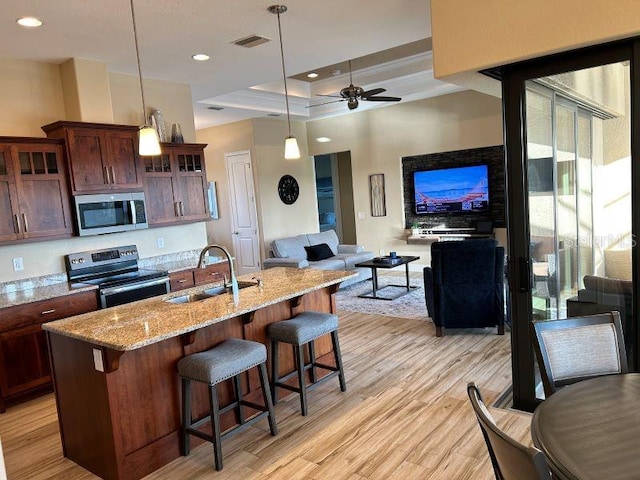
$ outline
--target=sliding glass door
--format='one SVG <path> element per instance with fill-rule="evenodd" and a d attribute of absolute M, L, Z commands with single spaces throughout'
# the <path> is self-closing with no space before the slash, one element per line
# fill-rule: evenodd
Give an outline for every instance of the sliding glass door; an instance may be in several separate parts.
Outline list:
<path fill-rule="evenodd" d="M 632 42 L 585 50 L 505 68 L 503 76 L 508 183 L 509 250 L 510 299 L 512 326 L 514 401 L 516 408 L 532 410 L 543 396 L 539 375 L 530 340 L 530 323 L 617 310 L 621 313 L 630 364 L 635 366 L 638 334 L 635 305 L 637 286 L 633 281 L 636 259 L 632 238 L 639 225 L 632 199 L 640 193 L 639 169 L 632 160 L 638 143 L 631 135 L 632 117 L 639 112 L 630 94 L 634 47 Z"/>

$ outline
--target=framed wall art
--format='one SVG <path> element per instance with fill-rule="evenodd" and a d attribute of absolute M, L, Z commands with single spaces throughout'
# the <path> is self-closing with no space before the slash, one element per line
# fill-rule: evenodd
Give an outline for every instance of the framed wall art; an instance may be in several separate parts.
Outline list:
<path fill-rule="evenodd" d="M 371 202 L 371 215 L 374 217 L 386 216 L 385 180 L 384 178 L 384 174 L 380 173 L 381 174 L 375 174 L 369 175 L 370 192 Z"/>

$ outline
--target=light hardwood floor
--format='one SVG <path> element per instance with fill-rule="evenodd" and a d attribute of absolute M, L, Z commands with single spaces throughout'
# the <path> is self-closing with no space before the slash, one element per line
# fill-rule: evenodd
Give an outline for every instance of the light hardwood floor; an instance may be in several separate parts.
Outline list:
<path fill-rule="evenodd" d="M 466 395 L 466 383 L 477 382 L 487 403 L 491 404 L 510 383 L 509 335 L 497 336 L 494 329 L 448 331 L 445 337 L 435 338 L 433 324 L 425 321 L 345 312 L 340 317 L 340 338 L 347 379 L 347 393 L 340 393 L 337 377 L 309 392 L 309 417 L 301 417 L 297 395 L 279 402 L 275 409 L 279 431 L 276 437 L 269 436 L 266 420 L 223 441 L 224 470 L 214 471 L 211 444 L 203 444 L 194 449 L 189 457 L 179 458 L 146 479 L 327 479 L 331 480 L 350 479 L 494 479 L 485 445 Z M 96 477 L 62 456 L 53 395 L 48 395 L 8 409 L 0 418 L 0 430 L 9 480 L 63 479 L 68 480 L 92 479 Z M 529 416 L 512 411 L 492 409 L 498 423 L 517 439 L 530 444 Z"/>

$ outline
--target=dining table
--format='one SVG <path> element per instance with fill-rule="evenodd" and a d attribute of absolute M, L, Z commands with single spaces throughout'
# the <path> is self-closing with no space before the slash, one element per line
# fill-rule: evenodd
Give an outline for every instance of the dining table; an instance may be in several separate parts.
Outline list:
<path fill-rule="evenodd" d="M 640 373 L 629 373 L 596 377 L 563 387 L 543 401 L 536 409 L 532 418 L 531 432 L 534 444 L 543 451 L 555 479 L 580 480 L 609 480 L 640 479 Z"/>

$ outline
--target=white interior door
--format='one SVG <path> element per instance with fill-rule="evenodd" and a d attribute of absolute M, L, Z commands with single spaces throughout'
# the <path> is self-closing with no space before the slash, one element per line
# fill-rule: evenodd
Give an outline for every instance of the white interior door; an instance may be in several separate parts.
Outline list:
<path fill-rule="evenodd" d="M 257 214 L 250 153 L 247 149 L 247 151 L 235 152 L 225 154 L 228 176 L 230 196 L 232 236 L 236 267 L 238 274 L 244 274 L 260 270 L 260 257 Z"/>

